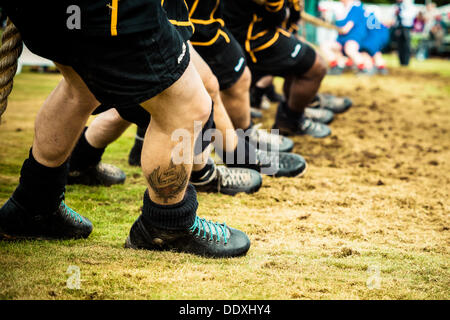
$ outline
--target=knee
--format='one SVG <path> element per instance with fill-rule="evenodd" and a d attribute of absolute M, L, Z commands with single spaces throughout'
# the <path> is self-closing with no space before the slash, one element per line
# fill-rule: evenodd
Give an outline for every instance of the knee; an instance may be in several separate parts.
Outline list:
<path fill-rule="evenodd" d="M 122 118 L 116 109 L 112 108 L 100 114 L 94 119 L 93 123 L 95 122 L 106 129 L 113 128 L 122 128 L 122 127 L 130 125 L 130 122 L 127 121 Z"/>
<path fill-rule="evenodd" d="M 195 117 L 197 121 L 201 121 L 204 126 L 210 118 L 213 111 L 213 103 L 212 99 L 209 99 L 203 103 L 196 108 L 196 117 Z"/>
<path fill-rule="evenodd" d="M 347 55 L 358 52 L 359 50 L 359 45 L 356 41 L 350 40 L 346 42 L 344 46 L 344 51 Z"/>
<path fill-rule="evenodd" d="M 58 86 L 56 90 L 62 93 L 67 101 L 67 105 L 71 105 L 76 106 L 77 113 L 81 115 L 90 115 L 99 104 L 100 104 L 90 91 L 86 92 L 81 88 L 75 84 L 72 83 L 63 78 Z"/>
<path fill-rule="evenodd" d="M 321 56 L 317 54 L 313 65 L 309 71 L 305 74 L 306 77 L 310 79 L 318 82 L 322 81 L 322 80 L 326 74 L 327 70 L 327 68 L 326 64 L 324 60 Z"/>
<path fill-rule="evenodd" d="M 250 88 L 252 79 L 251 74 L 251 73 L 248 67 L 245 67 L 243 74 L 242 74 L 237 83 L 239 84 L 239 88 L 240 88 L 243 90 L 248 91 Z"/>
<path fill-rule="evenodd" d="M 324 59 L 319 55 L 316 56 L 316 61 L 317 67 L 316 65 L 318 76 L 320 77 L 321 81 L 325 76 L 327 72 L 327 65 Z"/>
<path fill-rule="evenodd" d="M 193 100 L 184 116 L 184 120 L 186 124 L 196 121 L 201 121 L 203 126 L 207 122 L 210 117 L 212 110 L 213 101 L 211 97 L 206 94 L 202 94 L 204 95 L 199 96 L 194 100 Z M 190 125 L 187 126 L 191 127 Z"/>
<path fill-rule="evenodd" d="M 211 98 L 215 99 L 219 94 L 220 92 L 220 88 L 218 80 L 215 75 L 211 72 L 212 73 L 205 78 L 207 79 L 201 79 L 203 80 L 203 84 L 204 86 Z"/>

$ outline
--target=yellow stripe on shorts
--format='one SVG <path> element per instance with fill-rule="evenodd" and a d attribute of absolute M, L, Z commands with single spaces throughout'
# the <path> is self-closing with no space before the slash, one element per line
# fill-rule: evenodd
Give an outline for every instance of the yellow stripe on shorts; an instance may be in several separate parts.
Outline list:
<path fill-rule="evenodd" d="M 117 36 L 117 26 L 118 8 L 118 1 L 120 0 L 112 0 L 111 11 L 111 36 Z"/>

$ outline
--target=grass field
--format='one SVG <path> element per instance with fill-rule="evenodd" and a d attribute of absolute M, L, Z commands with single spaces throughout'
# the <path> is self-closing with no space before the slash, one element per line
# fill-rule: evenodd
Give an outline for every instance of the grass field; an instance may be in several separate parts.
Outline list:
<path fill-rule="evenodd" d="M 128 166 L 127 156 L 133 141 L 134 128 L 130 129 L 105 152 L 104 161 L 121 167 L 127 174 L 126 184 L 109 188 L 101 187 L 69 186 L 66 193 L 68 205 L 90 218 L 94 224 L 94 231 L 88 240 L 0 242 L 0 298 L 5 299 L 450 299 L 450 218 L 449 214 L 450 166 L 450 61 L 429 60 L 422 62 L 413 62 L 414 69 L 391 68 L 389 76 L 361 77 L 346 75 L 326 78 L 322 91 L 352 97 L 355 106 L 346 113 L 338 116 L 332 124 L 333 136 L 321 140 L 305 137 L 295 137 L 295 151 L 303 155 L 310 166 L 304 178 L 292 179 L 265 177 L 262 189 L 256 194 L 231 197 L 219 194 L 199 194 L 199 215 L 230 224 L 247 232 L 253 244 L 247 256 L 235 259 L 206 259 L 187 254 L 123 250 L 123 244 L 131 225 L 139 213 L 144 186 L 144 181 L 139 169 Z M 26 158 L 33 136 L 33 123 L 36 112 L 50 91 L 60 79 L 59 75 L 24 73 L 17 76 L 8 109 L 0 126 L 0 204 L 4 203 L 17 185 L 21 163 Z M 80 290 L 67 288 L 68 267 L 74 265 L 80 268 L 81 286 Z M 263 119 L 264 127 L 270 128 L 275 110 L 274 104 Z"/>

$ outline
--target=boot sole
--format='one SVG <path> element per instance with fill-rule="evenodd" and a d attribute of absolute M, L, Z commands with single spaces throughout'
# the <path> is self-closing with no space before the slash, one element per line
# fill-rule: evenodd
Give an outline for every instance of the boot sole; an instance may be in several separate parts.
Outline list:
<path fill-rule="evenodd" d="M 257 186 L 253 187 L 248 190 L 243 190 L 235 191 L 231 190 L 227 191 L 222 190 L 218 191 L 215 187 L 211 187 L 210 189 L 203 189 L 203 191 L 200 187 L 202 186 L 194 186 L 198 192 L 211 193 L 219 193 L 227 195 L 234 196 L 237 194 L 242 193 L 251 194 L 255 193 L 261 188 L 262 184 L 262 183 Z"/>
<path fill-rule="evenodd" d="M 295 131 L 294 131 L 273 127 L 274 129 L 278 129 L 281 135 L 290 136 L 299 136 L 308 135 L 308 134 Z M 331 135 L 331 133 L 327 135 L 322 137 L 316 137 L 309 135 L 310 136 L 314 138 L 320 139 L 325 138 Z"/>
<path fill-rule="evenodd" d="M 0 241 L 27 241 L 31 240 L 42 241 L 46 241 L 67 240 L 73 240 L 86 239 L 90 236 L 84 236 L 70 237 L 64 238 L 66 237 L 56 237 L 42 236 L 20 235 L 11 235 L 5 232 L 0 228 Z"/>
<path fill-rule="evenodd" d="M 306 163 L 305 162 L 305 166 L 303 170 L 297 174 L 295 175 L 289 175 L 277 176 L 276 174 L 271 177 L 280 178 L 295 178 L 302 177 L 306 172 L 308 168 L 308 164 Z"/>
<path fill-rule="evenodd" d="M 198 256 L 202 256 L 204 257 L 217 259 L 234 258 L 241 257 L 247 254 L 249 248 L 245 251 L 239 254 L 232 255 L 216 256 L 210 254 L 204 253 L 196 253 L 182 250 L 178 250 L 174 248 L 162 248 L 158 247 L 152 248 L 141 248 L 134 245 L 132 243 L 129 237 L 130 236 L 128 236 L 125 242 L 124 247 L 126 249 L 140 250 L 159 251 L 171 251 L 179 253 L 183 253 L 192 254 Z"/>

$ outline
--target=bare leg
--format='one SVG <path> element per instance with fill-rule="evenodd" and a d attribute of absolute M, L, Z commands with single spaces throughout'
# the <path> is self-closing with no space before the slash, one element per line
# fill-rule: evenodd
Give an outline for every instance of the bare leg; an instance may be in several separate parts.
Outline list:
<path fill-rule="evenodd" d="M 364 52 L 360 54 L 361 55 L 363 59 L 363 63 L 365 68 L 369 69 L 369 70 L 373 68 L 373 60 L 371 56 L 368 53 Z"/>
<path fill-rule="evenodd" d="M 286 77 L 284 85 L 284 93 L 287 98 L 287 102 L 290 109 L 299 113 L 303 112 L 305 107 L 310 103 L 317 93 L 322 80 L 326 73 L 326 67 L 322 58 L 318 55 L 316 55 L 316 59 L 312 67 L 304 75 Z"/>
<path fill-rule="evenodd" d="M 260 79 L 259 79 L 255 85 L 260 88 L 265 88 L 272 84 L 273 78 L 272 76 L 265 76 Z"/>
<path fill-rule="evenodd" d="M 374 60 L 376 68 L 377 67 L 385 67 L 386 65 L 386 63 L 383 57 L 382 56 L 381 52 L 377 52 L 374 56 Z"/>
<path fill-rule="evenodd" d="M 191 53 L 192 61 L 199 73 L 203 83 L 206 89 L 214 102 L 214 119 L 216 127 L 222 134 L 222 141 L 215 141 L 216 145 L 222 150 L 231 151 L 235 150 L 237 145 L 237 136 L 235 133 L 233 125 L 228 115 L 221 97 L 218 80 L 214 75 L 209 67 L 196 51 L 191 46 Z M 196 165 L 194 169 L 196 171 L 201 169 L 202 165 Z"/>
<path fill-rule="evenodd" d="M 164 205 L 180 203 L 183 198 L 192 167 L 193 159 L 194 142 L 197 138 L 194 133 L 194 121 L 201 121 L 203 126 L 208 119 L 211 111 L 211 100 L 192 62 L 191 62 L 183 75 L 170 87 L 157 96 L 141 104 L 152 116 L 144 141 L 141 159 L 143 173 L 148 183 L 149 197 L 155 203 Z M 190 134 L 190 148 L 184 151 L 183 156 L 190 160 L 186 163 L 177 164 L 173 162 L 173 151 L 179 142 L 171 140 L 172 135 L 176 129 L 183 129 Z"/>
<path fill-rule="evenodd" d="M 110 109 L 98 115 L 91 123 L 85 133 L 86 139 L 90 145 L 96 148 L 104 148 L 111 143 L 120 137 L 123 133 L 131 124 L 131 123 L 121 118 L 116 109 Z"/>
<path fill-rule="evenodd" d="M 351 40 L 346 42 L 344 48 L 344 50 L 347 56 L 351 58 L 355 64 L 355 65 L 360 66 L 364 63 L 364 59 L 362 55 L 360 54 L 359 49 L 359 44 L 355 41 Z"/>
<path fill-rule="evenodd" d="M 249 92 L 251 83 L 251 75 L 250 70 L 246 67 L 242 75 L 239 79 L 234 85 L 227 89 L 221 91 L 221 96 L 226 109 L 230 117 L 235 128 L 246 129 L 250 126 L 251 122 L 250 113 L 250 96 Z"/>
<path fill-rule="evenodd" d="M 336 49 L 336 45 L 338 45 L 338 43 L 332 42 L 327 42 L 320 45 L 320 49 L 328 63 L 337 62 L 339 58 L 338 52 Z"/>
<path fill-rule="evenodd" d="M 48 167 L 58 167 L 66 161 L 83 129 L 88 118 L 92 112 L 99 103 L 92 94 L 82 80 L 71 67 L 64 66 L 57 64 L 58 69 L 62 72 L 64 78 L 53 91 L 44 103 L 37 115 L 35 122 L 35 135 L 33 143 L 33 157 L 40 163 Z M 64 107 L 64 112 L 60 112 L 63 105 Z"/>

